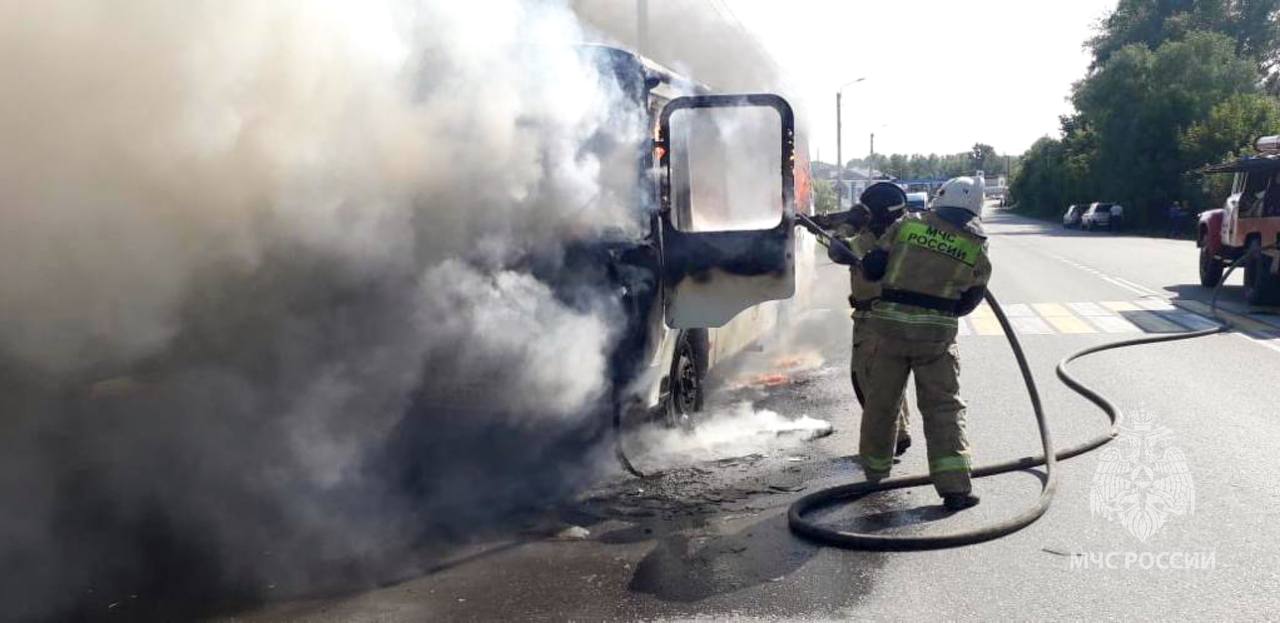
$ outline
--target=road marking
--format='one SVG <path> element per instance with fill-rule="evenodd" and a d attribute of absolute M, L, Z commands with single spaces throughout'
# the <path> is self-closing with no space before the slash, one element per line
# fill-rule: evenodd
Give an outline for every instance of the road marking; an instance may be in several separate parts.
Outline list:
<path fill-rule="evenodd" d="M 1067 308 L 1055 303 L 1036 303 L 1031 306 L 1050 324 L 1062 334 L 1077 334 L 1096 333 L 1097 330 L 1079 318 L 1073 315 Z"/>
<path fill-rule="evenodd" d="M 1004 306 L 1005 315 L 1011 318 L 1034 317 L 1034 313 L 1028 305 L 1024 303 L 1015 303 Z"/>
<path fill-rule="evenodd" d="M 1060 305 L 1055 303 L 1036 303 L 1031 306 L 1043 317 L 1071 317 L 1072 315 L 1067 309 Z"/>
<path fill-rule="evenodd" d="M 975 317 L 970 319 L 975 333 L 979 335 L 1003 335 L 1003 330 L 998 321 L 994 316 L 989 317 Z"/>
<path fill-rule="evenodd" d="M 1161 316 L 1171 320 L 1191 330 L 1195 331 L 1217 327 L 1218 323 L 1199 315 L 1183 310 L 1175 310 L 1160 313 Z"/>
<path fill-rule="evenodd" d="M 1141 295 L 1157 295 L 1159 294 L 1143 286 L 1121 278 L 1111 276 L 1089 266 L 1081 264 L 1070 259 L 1059 255 L 1050 254 L 1050 256 L 1066 264 L 1096 277 L 1120 288 Z"/>
<path fill-rule="evenodd" d="M 1050 323 L 1060 332 L 1064 334 L 1081 334 L 1096 333 L 1097 330 L 1082 320 L 1073 316 L 1054 316 L 1044 318 Z"/>
<path fill-rule="evenodd" d="M 1107 277 L 1109 278 L 1126 285 L 1132 289 L 1139 291 L 1141 291 L 1153 296 L 1160 296 L 1162 295 L 1158 292 L 1136 283 L 1120 277 Z"/>
<path fill-rule="evenodd" d="M 1082 316 L 1090 317 L 1097 316 L 1109 316 L 1112 314 L 1095 303 L 1089 302 L 1074 302 L 1067 305 L 1076 313 Z"/>
<path fill-rule="evenodd" d="M 1108 333 L 1131 332 L 1135 329 L 1146 332 L 1171 333 L 1180 331 L 1183 326 L 1189 327 L 1193 330 L 1208 328 L 1216 325 L 1210 306 L 1195 301 L 1187 300 L 1169 301 L 1164 294 L 1123 278 L 1112 276 L 1063 256 L 1048 252 L 1041 251 L 1044 255 L 1095 276 L 1122 289 L 1141 295 L 1148 298 L 1133 303 L 1121 301 L 1103 301 L 1102 306 L 1124 317 L 1093 315 L 1076 310 Z M 1280 353 L 1280 327 L 1237 313 L 1219 309 L 1219 316 L 1229 322 L 1236 330 L 1230 334 Z M 1187 315 L 1176 313 L 1175 306 L 1187 311 Z M 1159 312 L 1171 318 L 1172 322 L 1153 312 Z M 1141 327 L 1133 327 L 1129 320 L 1136 322 Z M 1027 245 L 1015 243 L 1019 247 L 1031 248 Z"/>
<path fill-rule="evenodd" d="M 1105 301 L 1100 304 L 1114 312 L 1139 311 L 1140 308 L 1136 305 L 1132 303 L 1123 301 Z"/>
<path fill-rule="evenodd" d="M 1137 305 L 1144 310 L 1153 311 L 1171 311 L 1176 309 L 1174 305 L 1165 300 L 1143 299 L 1134 302 Z"/>
<path fill-rule="evenodd" d="M 1231 334 L 1242 340 L 1280 352 L 1280 334 L 1275 328 L 1268 324 L 1259 322 L 1253 319 L 1235 312 L 1219 308 L 1218 313 L 1221 318 L 1235 329 Z M 1204 318 L 1211 318 L 1213 310 L 1210 305 L 1195 300 L 1177 300 L 1177 306 Z"/>
<path fill-rule="evenodd" d="M 1140 328 L 1121 317 L 1108 315 L 1109 316 L 1098 316 L 1090 317 L 1089 320 L 1107 333 L 1115 334 L 1132 333 L 1139 333 L 1143 331 Z"/>
<path fill-rule="evenodd" d="M 1220 317 L 1243 330 L 1260 333 L 1265 333 L 1279 329 L 1280 327 L 1261 321 L 1253 317 L 1220 307 L 1216 310 Z M 1176 301 L 1177 306 L 1204 317 L 1212 318 L 1213 310 L 1210 305 L 1194 300 L 1185 299 Z"/>
<path fill-rule="evenodd" d="M 1071 302 L 1063 303 L 1009 303 L 1004 309 L 1016 333 L 1021 335 L 1090 334 L 1175 333 L 1214 327 L 1215 323 L 1204 315 L 1176 307 L 1165 300 L 1148 297 L 1132 301 Z M 984 305 L 981 310 L 960 321 L 960 334 L 965 335 L 993 336 L 1003 334 L 992 310 Z"/>
<path fill-rule="evenodd" d="M 1120 313 L 1124 318 L 1137 325 L 1145 332 L 1150 333 L 1175 333 L 1184 331 L 1185 329 L 1179 325 L 1164 319 L 1154 312 L 1145 310 L 1138 311 L 1128 311 Z"/>
<path fill-rule="evenodd" d="M 1018 334 L 1054 334 L 1053 329 L 1043 320 L 1037 317 L 1023 317 L 1009 317 L 1010 323 Z"/>

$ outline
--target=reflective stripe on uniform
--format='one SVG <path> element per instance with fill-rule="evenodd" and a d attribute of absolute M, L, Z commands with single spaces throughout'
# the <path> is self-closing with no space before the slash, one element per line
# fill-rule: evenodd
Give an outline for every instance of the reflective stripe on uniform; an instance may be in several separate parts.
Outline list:
<path fill-rule="evenodd" d="M 887 473 L 891 470 L 893 463 L 893 456 L 882 457 L 862 456 L 861 460 L 865 468 L 870 471 L 881 472 Z"/>
<path fill-rule="evenodd" d="M 929 325 L 947 328 L 958 328 L 958 323 L 956 317 L 924 313 L 915 314 L 887 309 L 881 305 L 878 305 L 869 312 L 868 316 L 880 318 L 885 320 L 907 324 Z"/>
<path fill-rule="evenodd" d="M 903 223 L 895 241 L 945 255 L 970 267 L 976 266 L 981 250 L 981 246 L 960 233 L 936 228 L 922 221 L 908 221 Z"/>
<path fill-rule="evenodd" d="M 929 462 L 931 473 L 936 473 L 958 471 L 969 471 L 971 463 L 970 457 L 966 455 L 954 455 L 934 459 Z"/>

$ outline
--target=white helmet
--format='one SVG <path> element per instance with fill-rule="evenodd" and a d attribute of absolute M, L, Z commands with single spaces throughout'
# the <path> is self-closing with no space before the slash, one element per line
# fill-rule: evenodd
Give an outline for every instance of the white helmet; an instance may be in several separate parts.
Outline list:
<path fill-rule="evenodd" d="M 949 180 L 942 185 L 931 205 L 932 208 L 947 207 L 961 208 L 968 211 L 977 216 L 981 216 L 984 197 L 984 184 L 982 178 L 966 177 L 957 177 Z"/>

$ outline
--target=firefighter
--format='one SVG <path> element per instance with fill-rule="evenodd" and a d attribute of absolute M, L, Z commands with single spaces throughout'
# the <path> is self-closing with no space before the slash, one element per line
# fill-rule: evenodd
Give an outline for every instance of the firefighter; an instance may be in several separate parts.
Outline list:
<path fill-rule="evenodd" d="M 860 196 L 859 202 L 851 211 L 852 216 L 836 233 L 860 256 L 876 248 L 878 239 L 884 234 L 887 228 L 903 214 L 906 204 L 906 194 L 898 185 L 887 182 L 878 182 L 868 187 Z M 852 344 L 860 343 L 860 332 L 864 331 L 864 320 L 871 308 L 871 303 L 880 296 L 880 285 L 866 279 L 856 267 L 850 267 L 850 292 L 849 301 L 852 308 L 853 330 Z M 912 442 L 908 428 L 909 408 L 904 393 L 898 409 L 899 413 L 894 454 L 899 457 L 910 447 Z M 850 376 L 855 395 L 864 415 L 864 428 L 866 407 L 865 393 L 859 381 L 858 372 L 862 367 L 859 357 L 859 351 L 855 348 L 851 357 Z"/>
<path fill-rule="evenodd" d="M 860 267 L 867 280 L 880 283 L 881 293 L 864 319 L 854 357 L 863 367 L 856 372 L 866 398 L 859 452 L 868 481 L 879 481 L 889 475 L 894 455 L 899 406 L 909 373 L 915 377 L 917 404 L 923 420 L 931 479 L 947 510 L 958 511 L 979 503 L 971 488 L 971 454 L 965 431 L 965 405 L 959 396 L 959 364 L 956 340 L 958 318 L 974 310 L 982 299 L 991 271 L 980 217 L 983 198 L 982 181 L 961 176 L 944 183 L 928 212 L 907 214 L 889 227 L 875 249 L 864 256 Z"/>

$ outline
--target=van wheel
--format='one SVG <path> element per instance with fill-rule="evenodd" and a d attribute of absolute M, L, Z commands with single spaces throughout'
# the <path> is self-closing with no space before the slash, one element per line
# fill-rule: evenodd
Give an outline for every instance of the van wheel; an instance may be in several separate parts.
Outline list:
<path fill-rule="evenodd" d="M 1280 278 L 1270 272 L 1270 261 L 1268 257 L 1260 253 L 1247 263 L 1245 278 L 1245 295 L 1247 303 L 1251 305 L 1273 305 L 1280 304 Z"/>
<path fill-rule="evenodd" d="M 1200 248 L 1199 269 L 1199 274 L 1200 282 L 1203 287 L 1210 288 L 1216 287 L 1221 280 L 1224 270 L 1222 263 L 1216 259 L 1206 243 Z"/>
<path fill-rule="evenodd" d="M 677 342 L 668 379 L 668 395 L 665 407 L 667 424 L 672 427 L 692 428 L 696 422 L 697 414 L 702 410 L 705 396 L 704 381 L 707 368 L 709 344 L 707 331 L 698 329 L 680 331 Z"/>

